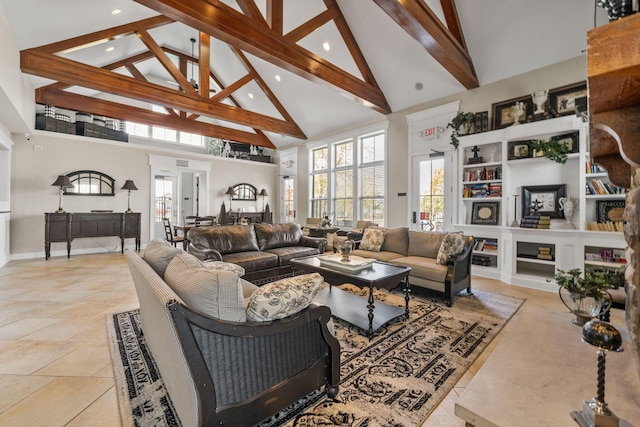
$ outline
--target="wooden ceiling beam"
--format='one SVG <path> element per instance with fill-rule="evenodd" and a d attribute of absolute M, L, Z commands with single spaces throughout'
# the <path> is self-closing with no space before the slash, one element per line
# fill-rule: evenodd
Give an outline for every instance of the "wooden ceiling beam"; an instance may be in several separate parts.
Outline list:
<path fill-rule="evenodd" d="M 210 82 L 210 38 L 207 34 L 200 32 L 199 51 L 199 59 L 198 63 L 199 75 L 199 92 L 202 97 L 209 98 Z"/>
<path fill-rule="evenodd" d="M 391 110 L 380 88 L 355 77 L 320 57 L 302 48 L 274 31 L 255 25 L 251 19 L 218 0 L 197 1 L 183 0 L 134 0 L 137 2 L 153 9 L 162 14 L 208 34 L 235 47 L 258 57 L 306 79 L 338 89 L 340 93 L 353 99 L 384 114 L 389 114 Z"/>
<path fill-rule="evenodd" d="M 212 124 L 154 112 L 150 110 L 117 103 L 62 91 L 41 88 L 36 90 L 36 103 L 51 104 L 74 110 L 86 111 L 122 120 L 149 124 L 207 136 L 269 148 L 276 148 L 262 132 L 253 133 Z"/>
<path fill-rule="evenodd" d="M 283 34 L 283 15 L 284 9 L 283 0 L 266 0 L 266 10 L 267 20 L 268 24 L 272 30 L 281 35 Z"/>
<path fill-rule="evenodd" d="M 416 40 L 454 77 L 468 90 L 479 87 L 478 79 L 470 56 L 465 48 L 441 22 L 423 0 L 374 0 L 391 18 Z"/>
<path fill-rule="evenodd" d="M 237 4 L 245 15 L 252 19 L 256 23 L 268 29 L 269 25 L 257 6 L 254 0 L 236 0 Z"/>
<path fill-rule="evenodd" d="M 224 104 L 211 102 L 210 100 L 139 80 L 53 55 L 42 53 L 34 49 L 21 51 L 21 68 L 24 72 L 38 75 L 72 85 L 76 85 L 129 98 L 140 100 L 184 111 L 188 111 L 209 117 L 292 136 L 298 138 L 304 138 L 303 134 L 295 123 L 289 123 L 285 121 Z"/>
<path fill-rule="evenodd" d="M 285 37 L 292 42 L 296 43 L 300 40 L 307 36 L 317 29 L 334 19 L 336 15 L 336 9 L 328 9 L 323 12 L 310 19 L 306 22 L 288 32 Z"/>
<path fill-rule="evenodd" d="M 460 22 L 459 17 L 456 6 L 454 0 L 440 0 L 448 30 L 452 35 L 460 44 L 466 51 L 468 49 L 466 43 Z"/>

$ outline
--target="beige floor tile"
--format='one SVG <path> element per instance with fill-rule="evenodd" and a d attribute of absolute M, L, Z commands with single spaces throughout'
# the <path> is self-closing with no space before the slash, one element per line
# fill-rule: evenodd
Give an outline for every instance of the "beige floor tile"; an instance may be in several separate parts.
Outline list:
<path fill-rule="evenodd" d="M 57 359 L 66 355 L 75 349 L 75 345 L 67 342 L 45 341 L 24 341 L 11 341 L 11 345 L 0 352 L 0 374 L 30 375 L 48 365 Z"/>
<path fill-rule="evenodd" d="M 72 420 L 108 390 L 113 387 L 113 380 L 106 378 L 92 378 L 66 377 L 58 378 L 1 414 L 3 426 L 10 426 L 51 427 L 64 426 Z"/>
<path fill-rule="evenodd" d="M 109 351 L 109 347 L 106 342 L 104 345 L 88 344 L 83 345 L 39 370 L 34 373 L 36 375 L 61 376 L 94 376 L 106 367 L 111 365 L 111 359 Z"/>
<path fill-rule="evenodd" d="M 84 319 L 59 319 L 53 318 L 53 323 L 49 326 L 27 335 L 22 338 L 24 340 L 51 341 L 69 341 L 75 336 L 90 329 L 92 325 Z"/>
<path fill-rule="evenodd" d="M 0 339 L 5 340 L 13 340 L 18 339 L 47 327 L 54 326 L 58 321 L 54 319 L 42 318 L 23 318 L 4 325 L 0 327 Z"/>
<path fill-rule="evenodd" d="M 115 387 L 112 387 L 96 401 L 83 411 L 64 427 L 121 427 L 121 419 L 119 415 L 117 397 Z"/>
<path fill-rule="evenodd" d="M 42 388 L 56 379 L 51 377 L 29 375 L 0 375 L 0 384 L 3 384 L 0 388 L 0 414 L 9 408 Z M 0 425 L 3 425 L 2 420 L 2 415 L 0 415 Z"/>

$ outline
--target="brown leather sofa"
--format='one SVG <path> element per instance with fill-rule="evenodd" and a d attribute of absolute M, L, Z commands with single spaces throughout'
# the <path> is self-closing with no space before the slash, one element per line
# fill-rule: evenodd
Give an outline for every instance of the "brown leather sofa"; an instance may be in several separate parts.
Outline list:
<path fill-rule="evenodd" d="M 292 273 L 291 259 L 324 253 L 327 246 L 327 239 L 303 236 L 300 226 L 294 223 L 278 224 L 258 223 L 246 225 L 232 225 L 192 228 L 188 233 L 189 245 L 188 252 L 194 255 L 203 261 L 210 260 L 222 261 L 237 264 L 245 269 L 244 279 L 259 284 L 261 279 L 271 278 Z"/>

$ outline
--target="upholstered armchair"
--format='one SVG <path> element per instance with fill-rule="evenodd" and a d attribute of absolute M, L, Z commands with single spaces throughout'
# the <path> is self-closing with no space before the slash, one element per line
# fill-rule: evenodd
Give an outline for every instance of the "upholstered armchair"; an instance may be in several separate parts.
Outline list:
<path fill-rule="evenodd" d="M 312 228 L 316 228 L 321 226 L 323 218 L 308 217 L 307 219 L 306 217 L 306 222 L 302 229 L 304 237 L 305 236 L 309 236 L 311 227 Z"/>

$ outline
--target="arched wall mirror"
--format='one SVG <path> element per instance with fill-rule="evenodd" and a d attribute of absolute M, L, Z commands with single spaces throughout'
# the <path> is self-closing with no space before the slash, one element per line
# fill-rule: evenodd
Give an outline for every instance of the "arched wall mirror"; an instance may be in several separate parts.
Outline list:
<path fill-rule="evenodd" d="M 74 186 L 73 188 L 64 188 L 64 195 L 78 195 L 101 196 L 115 196 L 115 180 L 106 174 L 96 171 L 86 170 L 72 172 L 66 175 Z"/>
<path fill-rule="evenodd" d="M 246 183 L 242 183 L 234 186 L 233 187 L 235 194 L 231 200 L 252 201 L 257 201 L 257 194 L 256 187 L 250 184 Z"/>

